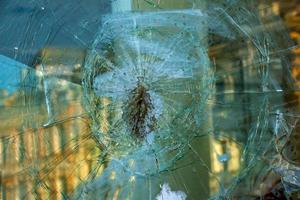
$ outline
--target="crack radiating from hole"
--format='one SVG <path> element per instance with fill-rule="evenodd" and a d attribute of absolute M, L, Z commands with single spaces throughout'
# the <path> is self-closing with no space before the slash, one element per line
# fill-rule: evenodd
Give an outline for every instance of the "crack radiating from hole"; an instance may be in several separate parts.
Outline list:
<path fill-rule="evenodd" d="M 153 104 L 152 104 L 149 92 L 144 84 L 140 83 L 138 83 L 137 87 L 132 90 L 129 95 L 129 97 L 124 109 L 123 118 L 127 123 L 129 127 L 130 130 L 135 137 L 139 138 L 143 138 L 152 131 L 154 130 L 156 118 L 151 114 L 154 108 Z"/>

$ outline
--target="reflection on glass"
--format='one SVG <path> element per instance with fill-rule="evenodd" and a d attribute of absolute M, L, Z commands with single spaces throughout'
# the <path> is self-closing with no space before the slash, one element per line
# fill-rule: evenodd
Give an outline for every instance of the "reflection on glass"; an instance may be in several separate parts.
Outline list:
<path fill-rule="evenodd" d="M 99 2 L 91 0 L 87 3 L 68 1 L 63 3 L 36 0 L 25 4 L 4 2 L 1 36 L 8 38 L 0 50 L 0 97 L 1 113 L 0 137 L 1 199 L 254 199 L 266 198 L 280 199 L 299 199 L 298 191 L 300 184 L 299 170 L 298 95 L 298 48 L 294 44 L 299 43 L 298 8 L 296 4 L 277 1 L 267 3 L 260 1 L 210 1 L 144 0 L 122 1 L 118 0 Z M 283 16 L 290 33 L 286 29 L 279 15 Z"/>

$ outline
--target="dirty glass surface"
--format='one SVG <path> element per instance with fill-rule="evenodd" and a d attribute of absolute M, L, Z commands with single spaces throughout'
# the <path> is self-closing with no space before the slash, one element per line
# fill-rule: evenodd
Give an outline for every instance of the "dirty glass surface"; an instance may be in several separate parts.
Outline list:
<path fill-rule="evenodd" d="M 54 1 L 46 0 L 14 1 L 2 0 L 0 4 L 0 167 L 1 171 L 0 184 L 1 199 L 160 199 L 299 199 L 300 176 L 299 89 L 298 85 L 300 13 L 296 3 L 285 4 L 280 1 L 254 1 L 228 0 L 224 1 L 184 0 L 89 0 L 85 1 L 75 0 Z"/>

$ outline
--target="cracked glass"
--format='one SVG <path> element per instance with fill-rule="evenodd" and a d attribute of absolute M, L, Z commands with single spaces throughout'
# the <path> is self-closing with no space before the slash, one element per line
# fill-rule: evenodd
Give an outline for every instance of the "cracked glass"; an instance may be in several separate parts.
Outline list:
<path fill-rule="evenodd" d="M 297 1 L 187 0 L 72 0 L 59 1 L 53 0 L 10 1 L 3 0 L 0 4 L 0 110 L 0 189 L 1 199 L 154 199 L 158 200 L 215 199 L 299 199 L 300 176 L 299 93 L 298 81 L 300 28 L 300 5 Z"/>

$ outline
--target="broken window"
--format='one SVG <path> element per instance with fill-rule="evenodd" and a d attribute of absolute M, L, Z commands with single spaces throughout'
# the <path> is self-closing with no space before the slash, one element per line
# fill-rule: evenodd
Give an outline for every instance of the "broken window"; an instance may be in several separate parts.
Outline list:
<path fill-rule="evenodd" d="M 300 23 L 297 13 L 296 4 L 277 1 L 245 1 L 231 0 L 223 1 L 185 0 L 135 0 L 89 1 L 67 0 L 62 2 L 42 0 L 22 1 L 0 1 L 0 89 L 1 120 L 0 131 L 0 140 L 1 191 L 2 199 L 216 199 L 297 199 L 300 183 L 299 131 L 298 114 L 299 106 L 297 78 L 298 34 Z"/>

